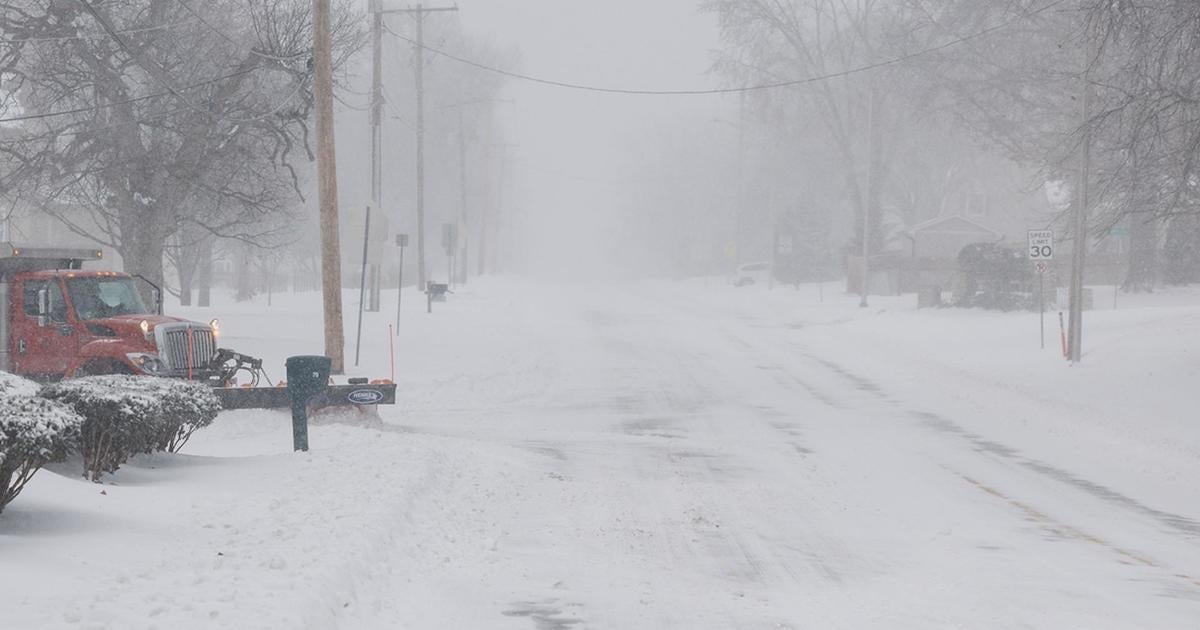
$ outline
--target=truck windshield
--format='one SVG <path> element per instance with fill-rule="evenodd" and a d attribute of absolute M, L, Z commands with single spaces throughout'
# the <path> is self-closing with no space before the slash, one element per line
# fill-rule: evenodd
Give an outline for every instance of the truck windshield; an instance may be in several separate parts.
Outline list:
<path fill-rule="evenodd" d="M 146 308 L 132 280 L 126 277 L 84 277 L 68 279 L 68 289 L 78 317 L 82 320 L 93 320 L 123 315 L 142 314 L 147 313 Z"/>

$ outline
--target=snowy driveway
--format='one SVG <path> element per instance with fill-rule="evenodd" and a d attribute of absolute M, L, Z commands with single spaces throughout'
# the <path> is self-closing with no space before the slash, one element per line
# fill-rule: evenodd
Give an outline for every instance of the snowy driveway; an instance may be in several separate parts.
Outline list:
<path fill-rule="evenodd" d="M 92 486 L 50 475 L 0 521 L 0 553 L 31 567 L 51 555 L 58 570 L 35 569 L 45 588 L 20 587 L 4 577 L 4 606 L 31 627 L 530 628 L 1195 628 L 1200 616 L 1200 504 L 1186 483 L 1154 485 L 1123 469 L 1130 460 L 1112 452 L 1113 468 L 1091 468 L 1070 451 L 1096 446 L 1086 434 L 1055 442 L 1008 425 L 1008 415 L 1050 413 L 1051 405 L 1012 391 L 988 414 L 967 413 L 962 398 L 985 394 L 928 371 L 882 379 L 857 366 L 872 357 L 830 349 L 853 348 L 852 309 L 799 320 L 745 304 L 747 293 L 637 287 L 534 290 L 535 285 L 514 282 L 469 289 L 429 317 L 409 316 L 398 350 L 400 405 L 385 411 L 382 424 L 349 420 L 316 426 L 311 455 L 286 454 L 286 417 L 230 414 L 198 441 L 192 458 L 140 462 L 99 501 Z M 67 520 L 62 502 L 86 495 L 81 524 L 50 536 L 36 533 L 37 519 Z M 129 531 L 113 524 L 115 501 L 151 522 Z M 257 352 L 296 352 L 284 329 Z M 119 562 L 123 580 L 105 583 L 96 562 Z M 1171 475 L 1194 479 L 1200 463 L 1182 456 Z M 367 346 L 369 371 L 385 369 L 377 346 Z M 103 551 L 89 535 L 106 535 Z"/>

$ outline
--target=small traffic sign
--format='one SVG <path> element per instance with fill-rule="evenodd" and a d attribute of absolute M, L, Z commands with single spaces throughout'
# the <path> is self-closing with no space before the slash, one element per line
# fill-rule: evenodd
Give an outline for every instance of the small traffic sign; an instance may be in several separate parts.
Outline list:
<path fill-rule="evenodd" d="M 1028 233 L 1028 244 L 1029 258 L 1034 261 L 1043 260 L 1053 260 L 1053 248 L 1054 234 L 1052 230 L 1030 230 Z"/>
<path fill-rule="evenodd" d="M 1048 264 L 1040 259 L 1039 261 L 1035 263 L 1035 267 L 1036 273 L 1041 274 L 1045 274 L 1048 269 Z"/>

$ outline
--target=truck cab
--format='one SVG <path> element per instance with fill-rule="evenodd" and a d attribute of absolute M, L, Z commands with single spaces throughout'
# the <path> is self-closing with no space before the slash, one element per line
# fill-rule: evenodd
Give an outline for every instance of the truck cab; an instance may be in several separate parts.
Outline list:
<path fill-rule="evenodd" d="M 211 379 L 215 374 L 217 323 L 204 324 L 161 315 L 159 306 L 148 309 L 138 290 L 138 280 L 124 273 L 82 270 L 83 261 L 101 259 L 101 250 L 26 248 L 0 243 L 0 370 L 44 381 L 92 374 L 136 374 L 194 379 Z"/>

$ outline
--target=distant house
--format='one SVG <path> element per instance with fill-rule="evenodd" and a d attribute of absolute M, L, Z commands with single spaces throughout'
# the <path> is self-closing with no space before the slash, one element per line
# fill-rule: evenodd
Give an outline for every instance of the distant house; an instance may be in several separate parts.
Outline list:
<path fill-rule="evenodd" d="M 947 216 L 932 219 L 916 225 L 908 230 L 907 235 L 911 242 L 911 257 L 915 259 L 956 259 L 960 251 L 967 245 L 984 242 L 995 243 L 1004 239 L 1004 234 L 990 228 L 975 220 L 961 216 Z"/>
<path fill-rule="evenodd" d="M 0 219 L 0 242 L 8 242 L 29 247 L 97 248 L 103 250 L 103 260 L 89 264 L 89 268 L 95 270 L 119 270 L 123 267 L 120 256 L 113 249 L 85 236 L 72 229 L 58 217 L 30 204 L 19 203 L 12 205 L 12 209 Z M 55 203 L 53 208 L 58 213 L 69 217 L 78 229 L 101 233 L 94 220 L 86 211 Z"/>

